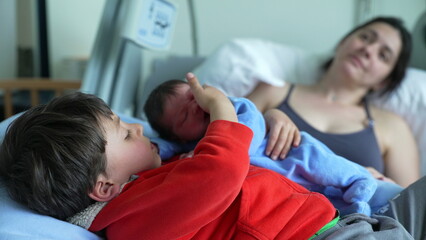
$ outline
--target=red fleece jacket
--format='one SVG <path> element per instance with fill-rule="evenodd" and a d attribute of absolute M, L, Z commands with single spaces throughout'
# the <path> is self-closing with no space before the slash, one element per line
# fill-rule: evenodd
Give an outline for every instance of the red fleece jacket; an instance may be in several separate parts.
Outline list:
<path fill-rule="evenodd" d="M 106 205 L 96 217 L 89 230 L 97 232 L 105 228 L 108 240 L 120 239 L 162 239 L 166 240 L 179 239 L 307 239 L 334 218 L 335 210 L 331 203 L 322 195 L 310 192 L 299 185 L 276 173 L 269 170 L 249 165 L 248 150 L 252 136 L 251 130 L 241 124 L 219 120 L 210 124 L 206 135 L 195 148 L 193 157 L 176 161 L 156 169 L 141 172 L 138 179 L 126 185 L 121 194 Z"/>

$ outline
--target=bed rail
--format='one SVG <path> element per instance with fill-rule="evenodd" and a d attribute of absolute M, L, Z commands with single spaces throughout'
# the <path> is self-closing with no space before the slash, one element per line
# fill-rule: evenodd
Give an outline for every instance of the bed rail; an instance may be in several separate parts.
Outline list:
<path fill-rule="evenodd" d="M 13 109 L 12 92 L 15 90 L 27 90 L 30 92 L 31 106 L 39 105 L 39 92 L 45 90 L 50 90 L 55 92 L 55 96 L 59 96 L 63 95 L 65 90 L 80 89 L 81 83 L 80 81 L 72 80 L 64 80 L 45 78 L 21 78 L 10 80 L 8 79 L 4 80 L 0 80 L 0 89 L 3 90 L 4 109 L 5 119 L 13 115 L 14 114 Z"/>

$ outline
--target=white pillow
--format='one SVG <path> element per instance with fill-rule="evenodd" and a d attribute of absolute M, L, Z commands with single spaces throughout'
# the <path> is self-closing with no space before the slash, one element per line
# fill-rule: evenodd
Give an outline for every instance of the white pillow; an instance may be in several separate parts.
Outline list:
<path fill-rule="evenodd" d="M 277 86 L 281 86 L 288 82 L 303 84 L 309 84 L 315 82 L 321 72 L 321 65 L 327 56 L 317 55 L 295 48 L 259 39 L 235 39 L 223 45 L 204 62 L 194 70 L 201 81 L 210 85 L 217 87 L 230 96 L 242 97 L 251 92 L 260 81 Z M 413 68 L 409 68 L 402 84 L 389 98 L 382 98 L 375 100 L 373 104 L 396 113 L 404 118 L 410 126 L 413 132 L 420 150 L 421 160 L 421 174 L 426 176 L 426 71 Z"/>
<path fill-rule="evenodd" d="M 259 81 L 265 82 L 275 86 L 283 86 L 286 82 L 310 83 L 315 80 L 319 73 L 323 56 L 311 54 L 295 47 L 291 47 L 260 39 L 234 39 L 220 47 L 199 66 L 193 71 L 203 83 L 209 84 L 218 88 L 230 96 L 241 97 L 246 95 L 251 92 Z"/>
<path fill-rule="evenodd" d="M 38 240 L 73 240 L 77 239 L 86 240 L 101 240 L 101 238 L 87 230 L 75 225 L 51 217 L 40 215 L 17 203 L 11 200 L 2 182 L 0 180 L 0 239 L 17 240 L 25 240 L 29 239 Z"/>

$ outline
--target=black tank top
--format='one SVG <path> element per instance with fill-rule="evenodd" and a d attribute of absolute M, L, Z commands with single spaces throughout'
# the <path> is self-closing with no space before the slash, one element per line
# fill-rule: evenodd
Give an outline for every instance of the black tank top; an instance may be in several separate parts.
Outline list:
<path fill-rule="evenodd" d="M 384 163 L 374 131 L 374 121 L 371 117 L 369 110 L 367 101 L 363 102 L 369 122 L 368 126 L 361 131 L 347 134 L 336 134 L 320 132 L 310 125 L 295 112 L 290 106 L 288 102 L 295 85 L 291 85 L 288 94 L 284 101 L 277 107 L 289 116 L 296 125 L 300 131 L 304 131 L 321 141 L 337 154 L 363 166 L 370 166 L 382 173 L 384 172 Z"/>

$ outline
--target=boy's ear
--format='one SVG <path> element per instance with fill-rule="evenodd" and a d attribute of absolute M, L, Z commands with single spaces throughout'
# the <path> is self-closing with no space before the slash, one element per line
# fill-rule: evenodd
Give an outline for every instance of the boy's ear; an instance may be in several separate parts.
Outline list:
<path fill-rule="evenodd" d="M 105 177 L 101 176 L 100 176 L 93 189 L 89 194 L 89 197 L 96 201 L 101 202 L 105 202 L 109 201 L 118 195 L 120 191 L 120 185 L 118 184 L 109 182 Z"/>

